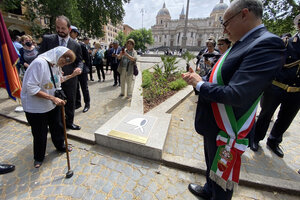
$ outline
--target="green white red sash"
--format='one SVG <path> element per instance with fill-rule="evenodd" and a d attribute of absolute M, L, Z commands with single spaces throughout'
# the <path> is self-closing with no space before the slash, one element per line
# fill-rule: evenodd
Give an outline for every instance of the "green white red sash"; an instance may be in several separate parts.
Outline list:
<path fill-rule="evenodd" d="M 260 96 L 244 115 L 238 120 L 236 120 L 233 110 L 231 106 L 218 103 L 211 103 L 215 119 L 220 131 L 217 136 L 216 141 L 218 148 L 212 165 L 210 171 L 210 178 L 218 184 L 225 190 L 227 189 L 232 190 L 237 185 L 239 181 L 239 177 L 241 162 L 241 155 L 246 149 L 248 145 L 248 139 L 244 139 L 250 131 L 254 123 L 255 119 L 256 112 L 260 98 Z M 209 82 L 214 83 L 221 85 L 224 85 L 221 74 L 221 70 L 223 63 L 227 56 L 230 50 L 230 48 L 218 61 L 215 65 L 213 69 L 210 77 Z"/>

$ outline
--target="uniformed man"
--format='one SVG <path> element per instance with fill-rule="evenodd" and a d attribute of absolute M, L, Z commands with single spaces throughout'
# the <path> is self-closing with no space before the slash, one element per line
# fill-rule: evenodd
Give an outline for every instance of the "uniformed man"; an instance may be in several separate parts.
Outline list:
<path fill-rule="evenodd" d="M 291 37 L 286 44 L 286 50 L 287 48 L 285 64 L 277 74 L 275 80 L 273 80 L 272 84 L 264 93 L 261 106 L 263 107 L 256 123 L 255 131 L 254 140 L 250 147 L 253 151 L 257 151 L 259 147 L 259 141 L 264 139 L 267 130 L 272 116 L 279 105 L 280 105 L 280 110 L 278 114 L 277 118 L 271 131 L 267 141 L 267 147 L 271 149 L 276 155 L 282 158 L 285 155 L 279 145 L 282 141 L 282 137 L 284 133 L 289 127 L 293 120 L 297 114 L 300 107 L 300 15 L 295 17 L 294 23 L 297 27 L 298 33 Z"/>

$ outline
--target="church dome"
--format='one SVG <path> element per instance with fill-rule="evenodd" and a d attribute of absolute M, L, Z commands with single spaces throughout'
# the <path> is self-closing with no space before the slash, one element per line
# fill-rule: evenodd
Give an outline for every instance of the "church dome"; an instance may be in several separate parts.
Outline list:
<path fill-rule="evenodd" d="M 228 5 L 227 4 L 222 1 L 224 0 L 220 0 L 220 3 L 219 3 L 213 8 L 212 13 L 217 12 L 225 11 L 228 7 Z"/>
<path fill-rule="evenodd" d="M 167 16 L 165 15 L 170 16 L 169 10 L 167 9 L 165 3 L 163 4 L 163 8 L 160 9 L 157 15 L 158 16 Z"/>

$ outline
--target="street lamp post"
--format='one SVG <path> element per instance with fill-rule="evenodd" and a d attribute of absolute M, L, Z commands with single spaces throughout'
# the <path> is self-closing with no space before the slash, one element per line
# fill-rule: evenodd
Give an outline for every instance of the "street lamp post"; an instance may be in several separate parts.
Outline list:
<path fill-rule="evenodd" d="M 187 0 L 186 15 L 185 22 L 184 33 L 182 39 L 182 49 L 185 49 L 186 48 L 187 38 L 187 28 L 188 20 L 189 6 L 189 0 Z"/>
<path fill-rule="evenodd" d="M 143 28 L 143 16 L 145 12 L 146 11 L 142 8 L 140 12 L 142 13 L 142 30 Z"/>

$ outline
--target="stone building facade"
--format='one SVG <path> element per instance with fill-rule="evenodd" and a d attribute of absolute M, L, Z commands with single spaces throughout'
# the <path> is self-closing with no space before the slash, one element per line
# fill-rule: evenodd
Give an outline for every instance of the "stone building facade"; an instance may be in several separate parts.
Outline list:
<path fill-rule="evenodd" d="M 183 8 L 180 15 L 179 14 L 179 19 L 173 19 L 172 21 L 169 11 L 164 3 L 162 8 L 158 11 L 156 18 L 156 24 L 151 27 L 154 40 L 154 44 L 151 48 L 162 48 L 160 49 L 169 48 L 172 50 L 180 50 L 182 43 L 182 38 L 184 33 L 185 21 L 186 16 Z M 188 50 L 199 50 L 203 46 L 205 46 L 205 42 L 212 34 L 216 39 L 223 35 L 223 29 L 221 23 L 222 18 L 224 13 L 228 6 L 228 5 L 221 0 L 213 9 L 209 17 L 206 18 L 188 19 L 187 32 L 187 41 L 186 45 Z"/>

